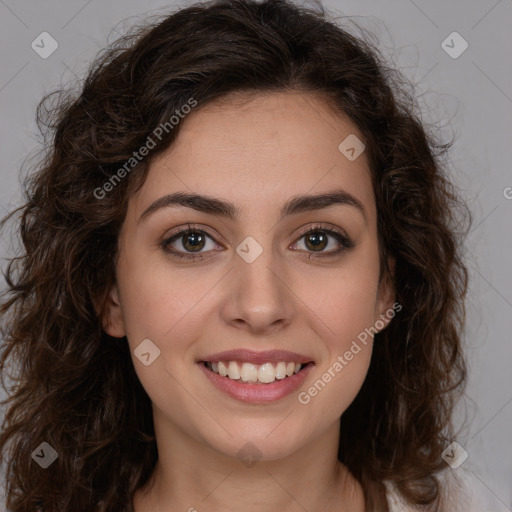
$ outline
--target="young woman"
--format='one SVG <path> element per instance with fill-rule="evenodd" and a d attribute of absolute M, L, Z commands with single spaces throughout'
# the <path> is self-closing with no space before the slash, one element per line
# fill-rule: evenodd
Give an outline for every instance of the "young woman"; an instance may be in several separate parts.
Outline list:
<path fill-rule="evenodd" d="M 443 171 L 440 158 L 447 147 L 425 132 L 396 72 L 386 67 L 375 48 L 319 15 L 282 0 L 228 0 L 186 8 L 125 36 L 97 59 L 77 97 L 62 94 L 54 105 L 40 104 L 41 122 L 50 128 L 46 156 L 26 184 L 26 203 L 18 209 L 23 249 L 6 270 L 8 289 L 1 307 L 5 332 L 0 369 L 13 379 L 0 443 L 6 468 L 7 507 L 10 512 L 213 511 L 335 511 L 470 510 L 442 454 L 453 441 L 452 410 L 466 378 L 461 342 L 467 275 L 459 250 L 462 227 L 456 212 L 461 204 Z"/>

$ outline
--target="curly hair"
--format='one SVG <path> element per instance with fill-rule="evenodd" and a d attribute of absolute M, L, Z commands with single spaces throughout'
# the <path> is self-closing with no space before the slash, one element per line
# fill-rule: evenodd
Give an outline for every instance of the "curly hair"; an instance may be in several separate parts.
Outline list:
<path fill-rule="evenodd" d="M 80 511 L 111 512 L 129 510 L 133 493 L 147 482 L 156 464 L 157 454 L 150 400 L 136 376 L 127 343 L 109 337 L 101 328 L 100 311 L 115 277 L 118 236 L 131 194 L 143 185 L 151 161 L 174 143 L 180 124 L 162 134 L 152 151 L 99 199 L 98 192 L 146 141 L 150 133 L 194 97 L 200 107 L 237 92 L 305 91 L 321 96 L 332 109 L 348 117 L 364 136 L 378 214 L 378 237 L 382 275 L 391 273 L 386 263 L 391 255 L 397 261 L 392 279 L 402 309 L 386 329 L 377 334 L 368 374 L 360 392 L 342 416 L 338 457 L 362 485 L 368 512 L 388 510 L 384 481 L 392 482 L 406 502 L 444 511 L 442 486 L 436 474 L 446 466 L 440 454 L 453 438 L 452 412 L 466 381 L 466 370 L 461 341 L 468 276 L 461 256 L 464 216 L 458 215 L 464 205 L 446 174 L 442 158 L 452 143 L 441 143 L 424 127 L 402 74 L 386 64 L 377 46 L 362 34 L 356 36 L 318 12 L 281 0 L 222 0 L 187 7 L 132 29 L 97 55 L 78 93 L 66 89 L 47 95 L 38 106 L 37 121 L 45 140 L 45 152 L 24 183 L 24 204 L 4 218 L 1 225 L 19 214 L 20 249 L 3 271 L 7 286 L 1 303 L 3 342 L 0 363 L 7 408 L 0 439 L 0 451 L 6 474 L 7 508 L 12 512 L 33 512 L 39 504 L 45 512 Z M 59 454 L 50 472 L 41 469 L 30 456 L 44 440 Z M 14 383 L 10 387 L 4 380 L 7 373 Z"/>

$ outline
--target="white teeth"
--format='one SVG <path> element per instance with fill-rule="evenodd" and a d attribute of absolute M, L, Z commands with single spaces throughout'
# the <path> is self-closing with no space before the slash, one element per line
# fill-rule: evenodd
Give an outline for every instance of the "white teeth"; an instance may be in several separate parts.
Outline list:
<path fill-rule="evenodd" d="M 258 370 L 256 366 L 252 364 L 248 363 L 243 363 L 240 372 L 240 377 L 243 382 L 256 382 L 258 379 Z M 236 362 L 229 362 L 235 364 L 238 366 Z"/>
<path fill-rule="evenodd" d="M 272 364 L 270 363 L 266 363 L 262 365 L 261 365 L 258 371 L 258 381 L 259 381 L 263 383 L 270 383 L 274 381 L 275 381 L 276 376 L 276 372 Z"/>
<path fill-rule="evenodd" d="M 234 361 L 230 361 L 229 364 L 228 371 L 228 375 L 230 379 L 237 380 L 241 377 L 240 370 L 238 364 Z"/>
<path fill-rule="evenodd" d="M 214 372 L 223 377 L 227 377 L 233 380 L 245 382 L 259 382 L 265 384 L 269 383 L 289 377 L 299 372 L 302 367 L 301 363 L 287 362 L 280 362 L 273 364 L 269 362 L 258 366 L 247 362 L 241 363 L 234 361 L 225 362 L 221 361 L 217 362 L 208 363 L 208 367 Z"/>
<path fill-rule="evenodd" d="M 276 366 L 276 379 L 282 379 L 286 377 L 286 363 L 284 362 L 279 362 Z"/>
<path fill-rule="evenodd" d="M 222 376 L 224 377 L 227 376 L 228 371 L 226 366 L 223 362 L 219 362 L 218 365 L 218 373 Z"/>

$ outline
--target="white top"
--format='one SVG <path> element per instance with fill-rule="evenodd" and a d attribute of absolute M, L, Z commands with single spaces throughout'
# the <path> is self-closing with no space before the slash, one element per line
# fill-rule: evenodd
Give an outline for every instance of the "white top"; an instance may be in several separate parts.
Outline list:
<path fill-rule="evenodd" d="M 485 510 L 489 510 L 485 504 L 484 496 L 478 490 L 481 486 L 471 472 L 460 467 L 455 470 L 449 468 L 445 470 L 437 475 L 442 487 L 442 492 L 445 497 L 446 503 L 450 512 L 482 512 Z M 424 508 L 408 505 L 402 500 L 394 486 L 391 482 L 385 482 L 390 510 L 390 512 L 411 512 L 424 510 Z"/>

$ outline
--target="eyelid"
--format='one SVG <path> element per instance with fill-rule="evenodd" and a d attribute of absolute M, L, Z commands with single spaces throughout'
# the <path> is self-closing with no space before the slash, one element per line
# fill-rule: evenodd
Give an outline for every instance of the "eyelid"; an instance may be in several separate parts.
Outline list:
<path fill-rule="evenodd" d="M 167 248 L 169 244 L 189 232 L 196 232 L 203 233 L 212 239 L 215 243 L 219 244 L 218 238 L 223 239 L 220 235 L 212 233 L 208 228 L 191 223 L 186 224 L 188 225 L 176 228 L 166 235 L 159 244 L 165 252 L 179 259 L 199 260 L 209 256 L 212 251 L 200 252 L 185 252 Z M 302 229 L 295 239 L 292 245 L 299 243 L 300 239 L 307 235 L 318 231 L 323 232 L 336 239 L 341 246 L 341 248 L 334 251 L 333 250 L 325 252 L 306 251 L 306 253 L 317 258 L 337 256 L 346 250 L 356 246 L 351 239 L 342 229 L 333 224 L 320 222 Z"/>
<path fill-rule="evenodd" d="M 339 235 L 345 239 L 351 242 L 350 238 L 346 232 L 337 226 L 331 223 L 318 222 L 305 228 L 300 231 L 298 236 L 299 238 L 305 235 L 311 233 L 309 232 L 321 231 L 329 233 L 335 233 Z"/>
<path fill-rule="evenodd" d="M 218 239 L 224 240 L 219 234 L 214 234 L 208 227 L 202 226 L 192 223 L 188 223 L 184 226 L 180 226 L 172 230 L 164 236 L 162 242 L 167 242 L 174 237 L 178 235 L 184 234 L 190 231 L 197 232 L 203 232 L 207 234 L 211 238 L 215 241 Z"/>
<path fill-rule="evenodd" d="M 322 251 L 318 252 L 312 251 L 306 251 L 307 254 L 319 259 L 339 256 L 347 250 L 355 247 L 355 244 L 345 231 L 333 224 L 319 222 L 302 230 L 292 245 L 294 245 L 300 241 L 303 237 L 311 233 L 322 232 L 336 239 L 336 241 L 342 246 L 338 249 L 329 251 Z"/>
<path fill-rule="evenodd" d="M 174 229 L 169 233 L 167 233 L 159 243 L 159 246 L 169 255 L 177 259 L 193 261 L 203 259 L 209 257 L 211 251 L 205 252 L 199 252 L 195 253 L 191 252 L 184 252 L 168 247 L 173 241 L 177 240 L 188 232 L 197 232 L 206 234 L 210 238 L 217 244 L 219 244 L 218 239 L 224 240 L 220 235 L 214 234 L 206 227 L 200 226 L 193 223 L 187 223 L 187 225 L 178 227 Z"/>

